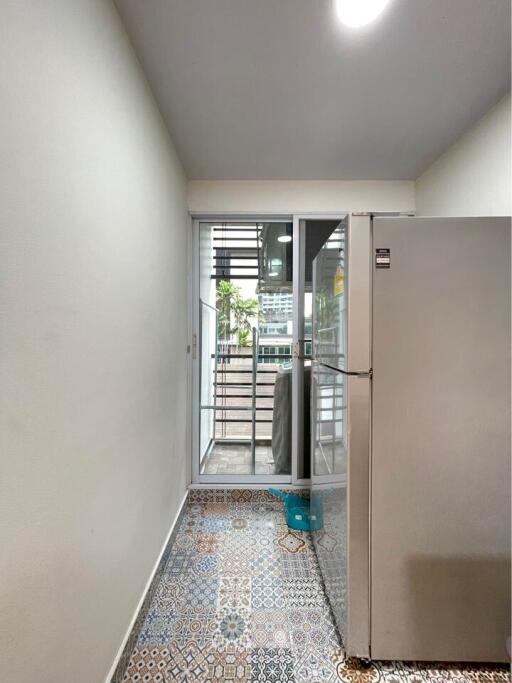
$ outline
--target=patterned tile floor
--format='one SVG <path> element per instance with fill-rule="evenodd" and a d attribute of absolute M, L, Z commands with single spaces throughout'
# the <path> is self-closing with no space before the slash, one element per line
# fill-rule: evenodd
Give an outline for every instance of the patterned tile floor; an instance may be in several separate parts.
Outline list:
<path fill-rule="evenodd" d="M 152 594 L 152 599 L 122 680 L 129 683 L 214 683 L 241 681 L 259 683 L 441 683 L 448 681 L 459 683 L 499 683 L 511 680 L 505 667 L 467 667 L 413 663 L 374 663 L 367 669 L 345 659 L 325 598 L 312 542 L 308 535 L 289 531 L 284 522 L 280 503 L 263 491 L 193 491 L 172 546 Z"/>

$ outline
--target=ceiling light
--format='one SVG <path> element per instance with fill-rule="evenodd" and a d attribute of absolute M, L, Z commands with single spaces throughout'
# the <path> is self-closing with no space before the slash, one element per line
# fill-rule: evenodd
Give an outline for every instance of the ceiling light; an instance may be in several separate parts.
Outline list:
<path fill-rule="evenodd" d="M 336 12 L 340 21 L 347 26 L 353 28 L 361 27 L 369 23 L 378 17 L 389 3 L 391 0 L 335 0 L 335 4 Z"/>
<path fill-rule="evenodd" d="M 286 243 L 291 242 L 292 240 L 292 236 L 288 235 L 282 235 L 277 238 L 279 242 Z"/>

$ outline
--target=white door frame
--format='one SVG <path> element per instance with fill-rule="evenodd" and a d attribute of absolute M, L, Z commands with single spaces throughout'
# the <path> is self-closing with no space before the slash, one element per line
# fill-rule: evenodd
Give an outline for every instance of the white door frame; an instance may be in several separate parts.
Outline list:
<path fill-rule="evenodd" d="M 199 340 L 200 331 L 199 326 L 199 231 L 199 223 L 218 222 L 245 222 L 249 223 L 270 221 L 275 222 L 292 222 L 292 217 L 288 215 L 256 214 L 246 215 L 224 213 L 220 214 L 193 215 L 192 240 L 192 325 L 191 339 L 192 355 L 192 371 L 191 375 L 192 387 L 191 421 L 192 429 L 191 439 L 192 477 L 192 486 L 214 486 L 222 484 L 228 487 L 235 487 L 241 484 L 245 486 L 252 485 L 263 487 L 268 484 L 291 485 L 292 481 L 292 475 L 268 475 L 256 474 L 244 475 L 236 474 L 208 475 L 200 473 L 199 461 L 200 437 L 199 429 L 200 425 L 200 415 L 199 410 L 200 402 L 199 387 L 200 375 Z M 294 422 L 294 417 L 292 412 L 292 430 Z M 292 450 L 292 468 L 294 455 Z"/>
<path fill-rule="evenodd" d="M 191 370 L 190 375 L 191 386 L 190 393 L 190 438 L 191 478 L 192 487 L 203 487 L 223 485 L 234 488 L 238 485 L 262 487 L 271 484 L 301 487 L 309 486 L 311 479 L 304 479 L 299 471 L 298 463 L 303 453 L 303 439 L 302 420 L 297 419 L 303 414 L 303 362 L 294 352 L 292 362 L 292 455 L 290 475 L 208 475 L 200 474 L 199 465 L 199 407 L 200 403 L 199 386 L 200 361 L 199 352 L 199 224 L 203 222 L 277 222 L 284 221 L 293 223 L 293 325 L 292 348 L 296 350 L 298 341 L 303 337 L 304 315 L 302 304 L 304 297 L 305 257 L 305 234 L 303 221 L 308 219 L 327 220 L 342 219 L 348 212 L 326 213 L 275 214 L 271 213 L 251 214 L 222 212 L 224 213 L 196 213 L 192 215 L 191 253 L 188 261 L 191 267 L 190 282 L 190 322 L 189 337 Z"/>

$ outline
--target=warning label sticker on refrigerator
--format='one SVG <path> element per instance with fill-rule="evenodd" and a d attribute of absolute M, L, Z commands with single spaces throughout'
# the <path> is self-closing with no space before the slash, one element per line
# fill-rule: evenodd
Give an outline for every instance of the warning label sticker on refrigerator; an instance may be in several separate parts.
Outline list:
<path fill-rule="evenodd" d="M 334 296 L 341 296 L 344 292 L 344 275 L 343 270 L 340 265 L 338 265 L 335 273 L 334 280 Z"/>
<path fill-rule="evenodd" d="M 378 269 L 390 269 L 390 248 L 376 248 L 375 253 L 375 267 Z"/>

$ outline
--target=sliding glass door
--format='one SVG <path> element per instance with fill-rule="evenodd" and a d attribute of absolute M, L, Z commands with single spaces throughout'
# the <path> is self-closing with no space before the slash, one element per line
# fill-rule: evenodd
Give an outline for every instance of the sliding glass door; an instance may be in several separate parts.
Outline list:
<path fill-rule="evenodd" d="M 310 425 L 312 312 L 312 262 L 342 216 L 312 215 L 284 219 L 250 220 L 194 220 L 193 261 L 193 413 L 192 474 L 194 483 L 309 483 L 311 430 Z"/>
<path fill-rule="evenodd" d="M 292 361 L 294 304 L 293 223 L 285 220 L 268 222 L 196 222 L 195 229 L 196 285 L 195 294 L 195 383 L 198 399 L 193 473 L 196 481 L 236 481 L 261 480 L 290 481 L 292 469 L 292 397 L 293 375 Z"/>

